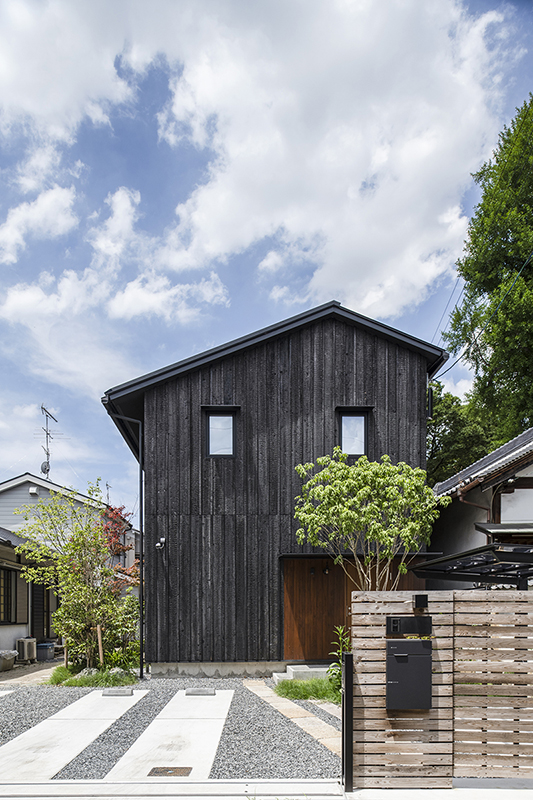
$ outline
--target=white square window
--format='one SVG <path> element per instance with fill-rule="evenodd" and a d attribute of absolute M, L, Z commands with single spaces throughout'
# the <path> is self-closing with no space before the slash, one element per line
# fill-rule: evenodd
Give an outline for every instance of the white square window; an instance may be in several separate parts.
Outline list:
<path fill-rule="evenodd" d="M 233 444 L 234 440 L 233 433 L 233 415 L 208 414 L 208 456 L 225 455 L 233 456 Z"/>
<path fill-rule="evenodd" d="M 348 415 L 342 413 L 341 418 L 341 450 L 345 453 L 351 455 L 363 455 L 365 452 L 365 416 L 352 414 Z"/>

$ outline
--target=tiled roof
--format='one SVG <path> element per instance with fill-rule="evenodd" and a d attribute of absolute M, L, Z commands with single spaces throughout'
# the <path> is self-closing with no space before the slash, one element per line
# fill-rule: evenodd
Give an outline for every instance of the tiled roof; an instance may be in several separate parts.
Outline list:
<path fill-rule="evenodd" d="M 448 479 L 435 485 L 433 492 L 438 496 L 455 494 L 459 489 L 467 491 L 496 475 L 507 471 L 515 466 L 524 466 L 528 463 L 533 462 L 533 428 L 530 428 L 508 442 Z"/>

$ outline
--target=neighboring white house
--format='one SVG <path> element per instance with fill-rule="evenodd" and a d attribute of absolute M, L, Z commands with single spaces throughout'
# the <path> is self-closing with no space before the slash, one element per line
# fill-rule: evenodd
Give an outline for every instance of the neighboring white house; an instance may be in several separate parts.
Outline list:
<path fill-rule="evenodd" d="M 15 649 L 15 643 L 18 638 L 23 638 L 29 635 L 29 597 L 30 593 L 26 582 L 21 576 L 21 558 L 15 552 L 15 547 L 23 541 L 10 531 L 0 527 L 0 650 L 9 649 Z"/>
<path fill-rule="evenodd" d="M 16 535 L 25 523 L 24 516 L 15 513 L 15 509 L 30 505 L 36 505 L 40 499 L 49 499 L 53 493 L 63 493 L 64 488 L 46 479 L 27 473 L 0 483 L 0 649 L 15 649 L 16 640 L 30 635 L 41 641 L 54 636 L 51 624 L 51 615 L 58 606 L 53 592 L 39 585 L 29 585 L 20 577 L 21 557 L 16 554 L 14 548 L 23 541 Z M 122 565 L 128 567 L 134 562 L 136 548 L 132 547 L 121 559 Z M 134 529 L 128 529 L 124 535 L 124 545 L 136 545 L 136 538 Z M 76 492 L 74 500 L 82 506 L 90 501 L 90 497 Z"/>
<path fill-rule="evenodd" d="M 450 496 L 453 502 L 443 510 L 433 529 L 429 556 L 440 553 L 445 556 L 461 553 L 496 542 L 512 545 L 533 545 L 533 428 L 530 428 L 507 443 L 446 480 L 435 485 L 434 491 L 437 496 Z M 450 582 L 432 581 L 430 588 L 439 589 L 456 588 Z M 466 588 L 464 582 L 456 587 Z"/>

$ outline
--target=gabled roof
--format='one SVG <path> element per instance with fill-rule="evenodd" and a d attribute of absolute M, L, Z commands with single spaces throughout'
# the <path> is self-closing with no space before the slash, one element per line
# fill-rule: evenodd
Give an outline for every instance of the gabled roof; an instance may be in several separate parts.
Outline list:
<path fill-rule="evenodd" d="M 434 492 L 437 496 L 450 495 L 467 492 L 479 485 L 484 489 L 513 477 L 515 473 L 533 463 L 533 428 L 530 428 L 508 442 L 448 479 L 435 485 Z"/>
<path fill-rule="evenodd" d="M 285 320 L 191 357 L 107 390 L 102 401 L 111 416 L 119 414 L 134 419 L 143 420 L 144 391 L 148 388 L 171 379 L 177 376 L 197 369 L 204 365 L 284 335 L 292 331 L 309 325 L 320 320 L 332 318 L 341 320 L 350 325 L 364 329 L 424 356 L 427 361 L 427 369 L 430 379 L 438 371 L 449 356 L 443 349 L 350 310 L 342 307 L 338 301 L 332 301 Z M 138 425 L 114 417 L 115 423 L 136 457 L 139 451 L 139 440 Z"/>
<path fill-rule="evenodd" d="M 0 483 L 0 493 L 27 483 L 32 485 L 41 487 L 49 491 L 61 493 L 65 492 L 65 487 L 54 483 L 47 479 L 36 476 L 30 473 L 26 473 L 7 480 Z M 83 504 L 90 501 L 90 497 L 76 492 L 75 499 Z"/>
<path fill-rule="evenodd" d="M 14 548 L 18 545 L 23 543 L 25 540 L 18 536 L 14 533 L 0 526 L 0 545 L 9 547 Z"/>

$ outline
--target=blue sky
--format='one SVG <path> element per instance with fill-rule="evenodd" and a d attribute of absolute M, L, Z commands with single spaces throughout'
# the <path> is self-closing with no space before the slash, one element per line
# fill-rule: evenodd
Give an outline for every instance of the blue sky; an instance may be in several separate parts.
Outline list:
<path fill-rule="evenodd" d="M 0 481 L 28 471 L 38 474 L 42 459 L 42 402 L 57 418 L 50 479 L 82 490 L 98 476 L 110 485 L 110 501 L 133 508 L 137 502 L 136 464 L 100 404 L 100 396 L 110 387 L 332 299 L 424 339 L 439 340 L 438 323 L 456 283 L 455 269 L 477 193 L 470 176 L 490 154 L 500 130 L 533 88 L 532 3 L 446 0 L 275 0 L 265 4 L 239 0 L 127 0 L 80 2 L 69 0 L 5 0 L 0 13 Z M 449 374 L 449 387 L 463 393 L 469 386 L 469 372 L 459 367 Z"/>

